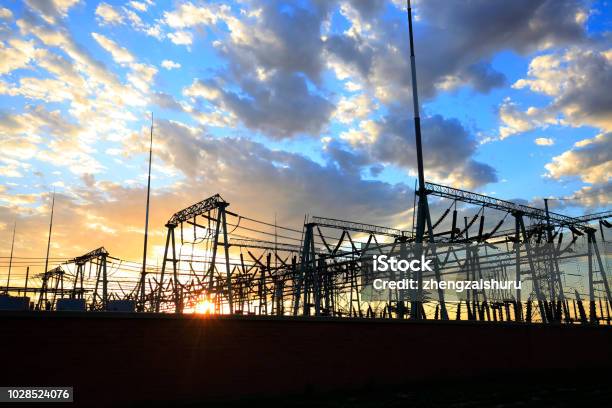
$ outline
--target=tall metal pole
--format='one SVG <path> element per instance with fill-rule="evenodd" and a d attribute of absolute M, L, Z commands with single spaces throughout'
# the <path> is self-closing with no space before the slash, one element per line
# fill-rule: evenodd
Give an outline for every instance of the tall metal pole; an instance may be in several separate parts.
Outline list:
<path fill-rule="evenodd" d="M 412 19 L 412 10 L 410 0 L 407 0 L 408 14 L 410 49 L 410 56 L 413 100 L 414 119 L 417 160 L 419 187 L 419 198 L 423 198 L 424 186 L 425 181 L 424 174 L 423 156 L 422 149 L 421 133 L 419 107 L 417 83 L 414 45 Z M 419 220 L 417 217 L 417 243 L 422 242 L 424 227 L 425 224 L 424 219 Z M 419 238 L 419 226 L 420 225 L 421 235 Z"/>
<path fill-rule="evenodd" d="M 418 194 L 419 199 L 417 211 L 416 241 L 417 249 L 414 256 L 420 256 L 420 249 L 418 248 L 423 242 L 427 213 L 428 211 L 426 199 L 425 182 L 423 158 L 419 108 L 414 42 L 413 35 L 412 14 L 411 1 L 407 0 L 407 11 L 409 30 L 410 54 L 411 73 L 414 116 L 415 139 L 416 145 L 418 176 L 419 185 Z M 417 292 L 416 299 L 412 303 L 411 317 L 417 319 L 421 319 L 421 306 L 423 290 L 422 271 L 417 271 Z"/>
<path fill-rule="evenodd" d="M 140 300 L 139 311 L 143 312 L 145 305 L 145 287 L 146 267 L 147 255 L 148 233 L 149 216 L 150 198 L 151 172 L 152 156 L 153 134 L 153 113 L 151 113 L 150 142 L 149 159 L 148 170 L 147 193 L 146 205 L 145 228 L 144 238 L 143 259 L 143 263 L 141 275 L 140 288 Z M 161 284 L 164 282 L 160 282 L 160 286 Z"/>
<path fill-rule="evenodd" d="M 55 194 L 55 190 L 53 191 L 52 200 L 51 211 L 49 228 L 48 239 L 47 251 L 46 252 L 45 267 L 43 272 L 44 276 L 43 281 L 43 291 L 40 295 L 42 299 L 44 293 L 44 299 L 46 302 L 46 285 L 48 265 L 50 250 L 50 245 L 52 234 L 52 230 L 54 211 Z M 39 302 L 41 307 L 42 307 L 42 302 Z"/>
<path fill-rule="evenodd" d="M 567 322 L 570 320 L 569 311 L 566 305 L 564 291 L 556 252 L 554 248 L 553 239 L 553 234 L 551 229 L 549 208 L 548 204 L 549 198 L 544 198 L 546 216 L 547 234 L 547 251 L 550 255 L 550 272 L 552 276 L 553 297 L 550 302 L 561 301 L 563 310 Z M 558 288 L 558 294 L 555 288 L 555 283 Z M 556 317 L 560 320 L 560 315 Z"/>
<path fill-rule="evenodd" d="M 28 297 L 28 289 L 29 271 L 29 266 L 27 266 L 26 270 L 26 274 L 24 290 L 24 296 Z M 30 309 L 30 303 L 28 300 L 28 309 Z"/>
<path fill-rule="evenodd" d="M 13 230 L 12 241 L 11 247 L 9 264 L 8 271 L 7 283 L 6 287 L 6 291 L 7 295 L 9 293 L 10 279 L 12 266 L 13 254 L 15 237 L 16 225 L 16 221 L 15 221 Z"/>
<path fill-rule="evenodd" d="M 557 282 L 556 277 L 553 270 L 554 269 L 553 264 L 554 253 L 550 252 L 552 245 L 552 233 L 550 223 L 550 217 L 548 203 L 548 198 L 544 198 L 545 209 L 546 217 L 546 243 L 547 241 L 546 251 L 549 252 L 550 257 L 548 282 L 549 286 L 549 290 L 551 298 L 550 300 L 551 304 L 555 304 L 557 295 L 555 286 Z"/>

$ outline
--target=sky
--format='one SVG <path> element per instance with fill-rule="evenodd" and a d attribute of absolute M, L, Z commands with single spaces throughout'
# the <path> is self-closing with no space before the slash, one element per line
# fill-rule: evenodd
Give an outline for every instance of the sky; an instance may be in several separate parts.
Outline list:
<path fill-rule="evenodd" d="M 399 0 L 323 1 L 159 1 L 0 0 L 0 255 L 8 255 L 14 222 L 17 226 L 15 255 L 45 256 L 51 190 L 57 192 L 51 256 L 76 256 L 103 245 L 112 255 L 138 261 L 142 252 L 149 133 L 153 114 L 154 142 L 150 232 L 152 257 L 161 256 L 166 222 L 175 211 L 220 192 L 234 212 L 299 228 L 306 213 L 404 228 L 411 224 L 416 165 L 405 3 Z M 541 207 L 546 196 L 555 210 L 576 216 L 610 208 L 612 193 L 612 8 L 609 1 L 543 0 L 414 1 L 416 53 L 426 177 L 430 181 Z"/>

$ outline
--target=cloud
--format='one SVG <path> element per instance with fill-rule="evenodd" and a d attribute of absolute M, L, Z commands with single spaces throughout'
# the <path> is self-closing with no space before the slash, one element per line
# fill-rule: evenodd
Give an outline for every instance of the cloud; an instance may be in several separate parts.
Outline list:
<path fill-rule="evenodd" d="M 323 129 L 333 111 L 333 105 L 324 98 L 310 91 L 307 83 L 303 76 L 278 71 L 263 80 L 244 78 L 240 81 L 242 92 L 238 93 L 227 90 L 225 86 L 211 81 L 207 82 L 197 81 L 183 91 L 186 96 L 204 98 L 238 118 L 248 128 L 261 132 L 271 138 L 281 139 L 303 134 L 317 136 Z"/>
<path fill-rule="evenodd" d="M 6 8 L 1 8 L 0 6 L 0 19 L 1 19 L 9 21 L 13 18 L 13 14 L 12 14 L 11 10 L 10 10 Z"/>
<path fill-rule="evenodd" d="M 23 35 L 32 35 L 38 38 L 42 43 L 48 47 L 56 47 L 62 49 L 73 62 L 77 70 L 83 72 L 89 77 L 90 81 L 100 84 L 107 84 L 113 86 L 120 86 L 115 76 L 107 70 L 104 64 L 94 59 L 88 51 L 74 41 L 72 37 L 64 27 L 47 25 L 39 21 L 32 15 L 27 15 L 22 19 L 18 20 L 16 23 Z"/>
<path fill-rule="evenodd" d="M 19 158 L 22 160 L 13 159 L 6 157 L 2 157 L 0 160 L 0 176 L 8 178 L 19 178 L 24 177 L 24 172 L 29 170 L 31 167 L 31 165 L 23 160 L 23 158 Z M 11 143 L 0 142 L 0 146 L 7 145 Z M 0 189 L 0 193 L 3 191 Z"/>
<path fill-rule="evenodd" d="M 142 21 L 138 14 L 131 9 L 125 6 L 120 8 L 116 8 L 106 3 L 102 2 L 97 6 L 95 13 L 100 24 L 105 25 L 120 25 L 129 24 L 131 28 L 137 31 L 160 40 L 164 37 L 159 21 L 157 21 L 153 24 L 148 24 Z M 127 4 L 132 8 L 139 11 L 147 11 L 147 5 L 153 4 L 147 1 L 147 4 L 142 2 L 132 1 Z"/>
<path fill-rule="evenodd" d="M 570 197 L 571 201 L 565 202 L 563 203 L 567 205 L 579 205 L 583 207 L 595 209 L 596 208 L 600 208 L 609 209 L 612 204 L 612 182 L 609 181 L 600 185 L 586 186 L 577 191 Z"/>
<path fill-rule="evenodd" d="M 175 10 L 171 12 L 164 12 L 164 20 L 167 25 L 176 29 L 183 29 L 193 27 L 199 25 L 213 25 L 218 21 L 220 13 L 225 13 L 230 8 L 226 6 L 208 5 L 199 7 L 190 2 L 186 2 L 179 4 Z"/>
<path fill-rule="evenodd" d="M 325 67 L 323 57 L 324 43 L 321 37 L 321 27 L 328 17 L 333 2 L 312 3 L 307 7 L 292 3 L 284 3 L 276 1 L 264 1 L 256 3 L 254 12 L 241 19 L 226 15 L 225 22 L 230 32 L 228 40 L 217 44 L 217 50 L 231 62 L 233 70 L 239 74 L 257 74 L 258 70 L 264 74 L 269 71 L 278 70 L 287 73 L 301 73 L 314 83 L 319 83 L 321 72 Z"/>
<path fill-rule="evenodd" d="M 364 93 L 348 97 L 343 96 L 337 104 L 336 109 L 333 115 L 335 119 L 344 124 L 350 124 L 356 121 L 365 119 L 376 107 L 372 102 L 372 98 Z"/>
<path fill-rule="evenodd" d="M 66 167 L 75 174 L 99 172 L 103 167 L 93 156 L 85 136 L 87 129 L 79 124 L 72 123 L 65 118 L 59 110 L 48 112 L 42 105 L 21 114 L 8 114 L 0 111 L 0 118 L 3 123 L 0 127 L 0 145 L 7 158 L 18 160 L 27 160 L 34 159 L 47 162 L 53 165 L 60 165 Z"/>
<path fill-rule="evenodd" d="M 163 14 L 167 26 L 177 31 L 170 34 L 174 43 L 192 44 L 192 38 L 175 38 L 180 34 L 190 35 L 198 27 L 203 34 L 209 28 L 221 26 L 228 31 L 216 31 L 220 38 L 213 43 L 219 53 L 229 64 L 219 77 L 224 89 L 236 89 L 231 93 L 221 93 L 219 98 L 212 100 L 216 107 L 234 115 L 246 126 L 275 138 L 285 138 L 325 129 L 331 117 L 323 102 L 327 98 L 320 82 L 323 70 L 331 69 L 354 90 L 366 86 L 372 96 L 386 105 L 407 104 L 411 95 L 407 37 L 404 18 L 389 17 L 382 13 L 384 2 L 342 3 L 338 10 L 349 21 L 349 28 L 342 33 L 328 31 L 332 11 L 337 10 L 334 2 L 316 2 L 306 5 L 254 1 L 249 9 L 237 17 L 229 6 L 214 4 L 195 5 L 191 2 L 181 3 L 172 11 Z M 575 18 L 585 11 L 582 3 L 573 0 L 555 1 L 548 0 L 507 2 L 499 1 L 489 2 L 481 0 L 467 4 L 442 4 L 438 0 L 419 4 L 420 28 L 417 32 L 419 79 L 422 94 L 427 100 L 442 90 L 451 90 L 467 84 L 480 93 L 505 84 L 505 76 L 493 69 L 490 61 L 498 50 L 509 49 L 524 53 L 557 45 L 581 41 L 584 37 L 584 22 Z M 280 94 L 287 98 L 283 112 L 285 116 L 291 108 L 301 109 L 300 104 L 307 100 L 307 106 L 319 106 L 314 111 L 317 124 L 300 125 L 293 129 L 275 120 L 277 104 L 272 100 Z M 293 97 L 283 89 L 290 82 L 301 90 Z M 343 104 L 336 113 L 347 107 L 347 101 L 340 99 Z M 347 120 L 347 115 L 339 115 L 340 120 Z"/>
<path fill-rule="evenodd" d="M 330 3 L 315 3 L 307 6 L 294 3 L 270 2 L 253 2 L 249 11 L 242 12 L 239 19 L 228 6 L 214 4 L 195 6 L 191 3 L 183 3 L 173 11 L 164 14 L 166 24 L 176 30 L 173 36 L 180 33 L 191 35 L 190 29 L 224 24 L 228 33 L 213 43 L 219 55 L 227 61 L 227 67 L 213 80 L 203 79 L 197 83 L 205 83 L 205 88 L 195 83 L 183 92 L 194 97 L 198 86 L 202 97 L 206 98 L 215 108 L 235 117 L 248 128 L 275 139 L 288 138 L 305 134 L 318 136 L 328 123 L 333 111 L 333 104 L 328 100 L 320 86 L 323 63 L 323 42 L 320 35 L 321 26 L 328 16 Z M 191 44 L 191 36 L 186 43 Z"/>
<path fill-rule="evenodd" d="M 601 129 L 602 133 L 594 137 L 579 141 L 570 149 L 555 157 L 545 165 L 547 177 L 557 180 L 567 178 L 580 180 L 593 185 L 584 186 L 573 194 L 571 201 L 567 205 L 579 205 L 591 208 L 608 206 L 610 201 L 610 175 L 612 171 L 612 140 L 612 97 L 603 84 L 612 82 L 612 50 L 606 48 L 607 44 L 601 39 L 594 39 L 586 45 L 559 50 L 536 56 L 530 62 L 527 77 L 517 81 L 512 85 L 516 89 L 524 89 L 549 97 L 551 101 L 540 107 L 530 107 L 525 111 L 519 109 L 517 105 L 506 99 L 500 108 L 500 118 L 502 122 L 500 129 L 500 139 L 539 128 L 545 128 L 550 125 L 562 125 L 575 127 L 590 126 Z M 535 143 L 542 146 L 551 146 L 555 141 L 545 138 L 536 138 Z"/>
<path fill-rule="evenodd" d="M 518 104 L 509 98 L 505 98 L 500 106 L 498 111 L 500 123 L 498 140 L 503 140 L 511 136 L 528 132 L 537 128 L 546 128 L 552 125 L 560 125 L 564 122 L 559 116 L 558 112 L 551 110 L 547 110 L 534 107 L 530 107 L 525 111 L 521 110 Z"/>
<path fill-rule="evenodd" d="M 164 134 L 163 138 L 156 139 L 154 154 L 154 165 L 174 168 L 186 176 L 186 180 L 161 188 L 154 178 L 150 223 L 151 258 L 162 255 L 154 249 L 163 244 L 165 230 L 163 226 L 174 212 L 218 192 L 231 203 L 230 210 L 264 220 L 273 220 L 276 212 L 279 224 L 300 228 L 305 213 L 341 218 L 352 218 L 367 222 L 394 225 L 406 224 L 413 191 L 404 185 L 368 180 L 345 172 L 335 166 L 319 164 L 302 155 L 268 148 L 262 144 L 239 138 L 230 137 L 218 138 L 206 134 L 201 128 L 193 127 L 174 121 L 156 120 L 156 134 Z M 96 178 L 84 172 L 82 185 L 71 183 L 59 190 L 56 199 L 52 256 L 74 256 L 104 244 L 114 256 L 125 258 L 139 257 L 142 241 L 142 229 L 146 188 L 142 183 L 128 187 L 124 184 Z M 48 205 L 46 193 L 20 195 L 9 187 L 6 192 L 0 192 L 0 222 L 6 223 L 18 217 L 19 238 L 16 247 L 21 255 L 44 256 L 45 236 L 37 233 L 44 225 L 48 225 Z M 125 145 L 124 155 L 141 154 L 147 147 L 143 129 L 123 141 Z M 194 185 L 202 185 L 198 190 L 190 187 Z"/>
<path fill-rule="evenodd" d="M 550 146 L 554 145 L 554 140 L 551 138 L 536 138 L 534 141 L 535 144 L 539 146 Z"/>
<path fill-rule="evenodd" d="M 191 45 L 193 41 L 193 37 L 191 33 L 187 31 L 175 31 L 177 32 L 169 33 L 167 36 L 174 44 L 179 45 Z"/>
<path fill-rule="evenodd" d="M 95 11 L 96 16 L 100 18 L 103 23 L 108 24 L 123 24 L 124 20 L 121 14 L 114 8 L 110 5 L 106 3 L 102 2 L 97 7 Z"/>
<path fill-rule="evenodd" d="M 146 3 L 137 1 L 130 1 L 128 4 L 133 8 L 139 11 L 144 12 L 146 11 L 148 6 L 147 5 Z"/>
<path fill-rule="evenodd" d="M 14 70 L 28 67 L 29 63 L 36 57 L 36 49 L 33 41 L 27 41 L 19 39 L 10 39 L 8 42 L 8 48 L 4 43 L 0 41 L 0 74 L 7 74 Z"/>
<path fill-rule="evenodd" d="M 557 112 L 563 115 L 562 123 L 572 126 L 594 126 L 606 131 L 612 131 L 612 96 L 603 84 L 612 83 L 612 49 L 607 49 L 604 41 L 600 44 L 596 42 L 589 47 L 571 48 L 567 50 L 538 56 L 531 61 L 529 67 L 528 78 L 518 80 L 512 87 L 519 89 L 526 89 L 551 97 L 553 101 L 548 105 L 539 109 L 534 116 L 549 116 Z"/>
<path fill-rule="evenodd" d="M 156 92 L 153 96 L 152 102 L 158 106 L 162 107 L 162 108 L 181 112 L 186 111 L 184 106 L 180 103 L 171 95 L 166 93 L 160 92 Z"/>
<path fill-rule="evenodd" d="M 92 36 L 100 46 L 110 53 L 115 61 L 116 62 L 122 65 L 133 63 L 135 59 L 133 55 L 126 49 L 120 46 L 116 43 L 103 35 L 93 32 Z"/>
<path fill-rule="evenodd" d="M 126 49 L 120 46 L 115 42 L 100 34 L 92 33 L 92 35 L 99 45 L 112 55 L 114 61 L 123 66 L 128 65 L 131 69 L 133 71 L 127 74 L 127 78 L 134 87 L 144 93 L 148 93 L 150 85 L 157 72 L 156 68 L 152 66 L 140 63 L 137 63 L 135 57 Z"/>
<path fill-rule="evenodd" d="M 553 157 L 552 162 L 545 165 L 549 176 L 555 179 L 559 179 L 563 177 L 576 177 L 587 183 L 608 183 L 612 175 L 612 132 L 600 134 L 593 138 L 581 140 L 575 144 L 573 148 L 565 152 L 558 156 Z"/>
<path fill-rule="evenodd" d="M 424 118 L 422 122 L 425 172 L 428 179 L 466 188 L 474 188 L 488 183 L 497 181 L 495 170 L 489 165 L 476 161 L 472 158 L 477 148 L 477 143 L 457 120 L 444 118 L 438 115 Z M 349 143 L 352 148 L 359 152 L 367 154 L 371 163 L 384 163 L 394 165 L 413 172 L 416 167 L 416 155 L 414 133 L 414 126 L 411 119 L 407 118 L 402 110 L 394 111 L 379 121 L 363 121 L 359 129 L 344 133 L 340 136 Z"/>
<path fill-rule="evenodd" d="M 67 16 L 69 9 L 79 3 L 81 0 L 47 0 L 43 1 L 35 0 L 24 0 L 29 8 L 37 12 L 43 19 L 49 23 L 54 23 L 58 20 Z"/>
<path fill-rule="evenodd" d="M 193 34 L 189 29 L 196 27 L 204 27 L 214 25 L 228 15 L 230 9 L 229 6 L 212 4 L 197 6 L 190 2 L 184 2 L 177 5 L 176 9 L 172 11 L 165 11 L 163 14 L 163 22 L 169 27 L 175 31 L 167 34 L 167 36 L 175 45 L 183 45 L 190 46 L 193 42 Z"/>
<path fill-rule="evenodd" d="M 24 105 L 22 113 L 3 113 L 3 147 L 7 148 L 7 155 L 18 154 L 25 160 L 43 161 L 57 167 L 64 167 L 72 174 L 99 173 L 105 170 L 96 149 L 98 143 L 117 141 L 130 132 L 129 123 L 137 119 L 133 112 L 148 103 L 151 97 L 149 87 L 153 85 L 156 68 L 137 61 L 131 53 L 117 43 L 98 33 L 93 34 L 94 39 L 113 56 L 118 63 L 129 67 L 124 78 L 120 78 L 99 61 L 93 58 L 88 50 L 76 42 L 63 24 L 59 23 L 52 25 L 33 14 L 26 12 L 16 23 L 22 37 L 31 39 L 36 46 L 28 63 L 29 70 L 18 77 L 5 82 L 0 81 L 0 93 L 12 96 L 21 96 L 38 109 Z M 4 170 L 14 175 L 25 172 L 8 163 Z M 44 109 L 45 103 L 62 103 L 56 107 Z M 22 45 L 21 50 L 29 49 Z"/>
<path fill-rule="evenodd" d="M 189 177 L 190 182 L 202 183 L 207 186 L 207 193 L 219 192 L 238 208 L 247 208 L 255 214 L 264 214 L 269 218 L 275 210 L 299 224 L 305 212 L 338 216 L 349 214 L 371 221 L 380 216 L 379 222 L 389 221 L 407 209 L 406 201 L 412 191 L 402 185 L 394 185 L 378 181 L 368 181 L 342 171 L 336 167 L 321 165 L 299 154 L 269 149 L 262 144 L 239 138 L 217 138 L 206 135 L 201 129 L 187 126 L 178 122 L 161 120 L 157 123 L 159 132 L 165 136 L 156 146 L 156 156 L 166 164 L 177 169 Z M 136 144 L 140 140 L 136 137 L 125 142 L 129 146 L 140 149 Z M 388 203 L 381 207 L 382 202 Z"/>
<path fill-rule="evenodd" d="M 420 2 L 418 6 L 419 19 L 415 38 L 420 93 L 426 99 L 432 98 L 440 90 L 448 91 L 467 84 L 479 92 L 486 92 L 505 83 L 504 75 L 494 69 L 489 61 L 498 51 L 510 49 L 523 54 L 553 46 L 578 42 L 584 39 L 584 21 L 575 17 L 585 13 L 584 3 L 573 0 L 522 0 L 509 2 L 500 0 L 480 0 L 468 2 L 449 2 L 442 0 Z M 407 100 L 411 94 L 411 85 L 409 61 L 409 49 L 405 16 L 389 17 L 377 12 L 355 12 L 353 3 L 344 3 L 343 14 L 351 26 L 343 33 L 330 35 L 325 42 L 328 55 L 328 64 L 340 78 L 359 79 L 367 85 L 382 102 L 387 103 Z"/>
<path fill-rule="evenodd" d="M 608 181 L 607 183 L 592 185 L 587 185 L 579 189 L 571 194 L 553 198 L 549 202 L 549 208 L 553 211 L 562 213 L 571 208 L 575 209 L 578 208 L 585 213 L 590 213 L 609 209 L 612 204 L 612 182 Z M 541 206 L 541 198 L 537 198 L 529 205 Z"/>
<path fill-rule="evenodd" d="M 163 60 L 161 64 L 163 68 L 167 69 L 168 70 L 176 69 L 181 67 L 181 64 L 170 60 Z"/>

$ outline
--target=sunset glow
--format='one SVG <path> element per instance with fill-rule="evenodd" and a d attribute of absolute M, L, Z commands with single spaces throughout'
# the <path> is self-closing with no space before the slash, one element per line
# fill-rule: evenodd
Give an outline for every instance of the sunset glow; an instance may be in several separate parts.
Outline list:
<path fill-rule="evenodd" d="M 200 314 L 213 314 L 214 312 L 215 307 L 214 303 L 213 303 L 208 300 L 204 299 L 196 304 L 195 309 L 195 313 Z"/>

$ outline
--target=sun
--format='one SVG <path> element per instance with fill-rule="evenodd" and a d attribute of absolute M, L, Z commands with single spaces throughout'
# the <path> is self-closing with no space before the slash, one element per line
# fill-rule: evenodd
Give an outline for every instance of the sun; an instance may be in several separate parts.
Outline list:
<path fill-rule="evenodd" d="M 195 313 L 202 314 L 210 314 L 214 313 L 214 303 L 210 302 L 210 301 L 205 299 L 197 303 L 195 307 Z"/>

